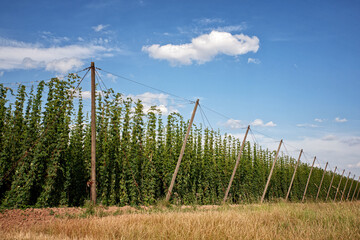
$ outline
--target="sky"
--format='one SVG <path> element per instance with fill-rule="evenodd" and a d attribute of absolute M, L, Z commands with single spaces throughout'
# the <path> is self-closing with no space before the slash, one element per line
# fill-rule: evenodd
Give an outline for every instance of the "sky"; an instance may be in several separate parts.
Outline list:
<path fill-rule="evenodd" d="M 259 1 L 253 0 L 223 1 L 173 1 L 122 0 L 52 1 L 2 0 L 0 11 L 0 82 L 15 89 L 19 81 L 29 86 L 39 80 L 64 76 L 70 72 L 77 72 L 89 66 L 93 60 L 106 87 L 129 96 L 142 99 L 146 108 L 154 104 L 158 104 L 164 115 L 176 110 L 189 120 L 195 99 L 200 99 L 201 110 L 197 112 L 195 122 L 232 134 L 242 139 L 249 123 L 253 131 L 249 140 L 275 150 L 280 139 L 284 139 L 283 153 L 297 157 L 301 148 L 306 153 L 300 160 L 310 163 L 317 156 L 316 166 L 324 167 L 325 163 L 329 162 L 328 170 L 336 167 L 360 176 L 360 61 L 360 2 L 355 0 L 299 1 Z M 81 85 L 87 98 L 90 84 L 88 76 Z M 151 87 L 136 84 L 129 79 Z"/>

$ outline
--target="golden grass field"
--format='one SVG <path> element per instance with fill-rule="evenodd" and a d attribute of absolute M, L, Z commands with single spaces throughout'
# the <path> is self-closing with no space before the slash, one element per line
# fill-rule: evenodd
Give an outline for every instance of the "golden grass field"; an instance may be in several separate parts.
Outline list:
<path fill-rule="evenodd" d="M 27 224 L 0 224 L 0 239 L 218 239 L 347 239 L 360 239 L 360 202 L 348 202 L 346 203 L 275 203 L 228 206 L 168 207 L 156 207 L 144 209 L 124 208 L 103 208 L 87 209 L 83 209 L 81 213 L 76 212 L 72 214 L 67 213 L 54 216 L 51 220 L 41 221 L 41 218 Z M 23 220 L 28 220 L 29 214 L 25 214 Z M 6 221 L 6 216 L 3 210 L 3 220 Z"/>

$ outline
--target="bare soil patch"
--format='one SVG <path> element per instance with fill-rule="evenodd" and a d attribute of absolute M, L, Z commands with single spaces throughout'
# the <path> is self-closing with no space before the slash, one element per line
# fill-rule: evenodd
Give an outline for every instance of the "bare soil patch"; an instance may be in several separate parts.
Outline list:
<path fill-rule="evenodd" d="M 63 219 L 69 219 L 74 218 L 85 217 L 87 212 L 87 208 L 66 207 L 62 208 L 38 208 L 16 209 L 6 209 L 0 212 L 0 229 L 4 230 L 16 228 L 25 228 L 37 225 L 50 223 L 56 220 Z M 119 207 L 114 206 L 110 207 L 103 207 L 99 206 L 94 209 L 94 211 L 101 212 L 103 216 L 117 214 L 129 213 L 137 211 L 135 208 L 129 206 Z"/>
<path fill-rule="evenodd" d="M 69 216 L 81 213 L 84 209 L 76 208 L 40 208 L 42 209 L 36 208 L 29 208 L 24 210 L 20 209 L 12 209 L 4 210 L 0 215 L 0 228 L 4 229 L 8 228 L 12 228 L 15 226 L 21 227 L 25 227 L 42 223 L 46 223 L 52 221 L 59 216 Z"/>

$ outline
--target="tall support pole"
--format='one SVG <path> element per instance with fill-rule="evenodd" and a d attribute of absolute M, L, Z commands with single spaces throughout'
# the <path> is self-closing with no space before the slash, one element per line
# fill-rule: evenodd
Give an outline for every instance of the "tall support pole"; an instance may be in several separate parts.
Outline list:
<path fill-rule="evenodd" d="M 356 197 L 356 199 L 357 201 L 360 193 L 360 188 L 359 186 L 359 190 Z"/>
<path fill-rule="evenodd" d="M 324 177 L 326 172 L 326 167 L 327 169 L 328 162 L 326 162 L 326 163 L 322 177 L 321 181 L 319 185 L 317 194 L 316 199 L 317 202 L 318 198 L 320 192 Z"/>
<path fill-rule="evenodd" d="M 335 175 L 337 168 L 337 166 L 336 166 L 334 171 L 333 174 L 330 184 L 328 190 L 326 198 L 327 199 L 325 200 L 326 202 L 329 196 L 329 194 L 331 190 L 332 185 Z"/>
<path fill-rule="evenodd" d="M 349 178 L 351 174 L 351 172 L 349 172 L 346 182 L 344 187 L 340 201 L 341 203 L 342 201 L 343 200 L 347 185 Z"/>
<path fill-rule="evenodd" d="M 91 62 L 91 114 L 91 200 L 95 205 L 96 203 L 96 112 L 95 97 L 96 99 L 95 92 L 95 66 L 94 62 Z"/>
<path fill-rule="evenodd" d="M 335 202 L 336 200 L 337 194 L 338 194 L 341 182 L 345 171 L 345 169 L 344 169 L 341 176 L 337 189 L 334 199 Z"/>
<path fill-rule="evenodd" d="M 316 158 L 316 156 L 315 156 L 311 167 L 307 182 L 304 192 L 302 200 L 302 202 L 304 202 L 307 190 L 310 180 L 313 168 Z"/>
<path fill-rule="evenodd" d="M 239 164 L 241 157 L 248 133 L 250 129 L 250 125 L 248 125 L 243 141 L 241 147 L 240 152 L 239 152 L 237 160 L 233 170 L 232 176 L 231 176 L 229 184 L 224 197 L 223 202 L 224 203 L 226 202 L 233 180 L 236 173 L 237 168 Z"/>
<path fill-rule="evenodd" d="M 347 196 L 346 201 L 348 201 L 352 187 L 353 184 L 355 180 L 355 173 L 350 186 L 349 189 Z"/>
<path fill-rule="evenodd" d="M 270 182 L 273 171 L 277 160 L 280 149 L 283 142 L 282 138 L 281 140 L 278 147 L 274 161 L 269 175 L 264 191 L 261 199 L 261 202 L 262 204 L 265 197 L 266 192 Z"/>
<path fill-rule="evenodd" d="M 176 178 L 181 162 L 182 158 L 183 157 L 187 141 L 191 128 L 195 115 L 197 108 L 199 104 L 199 99 L 197 99 L 189 124 L 187 131 L 182 147 L 178 160 L 171 182 L 171 183 L 166 196 L 166 201 L 169 201 Z"/>
<path fill-rule="evenodd" d="M 356 185 L 353 195 L 351 200 L 352 202 L 356 193 L 357 188 L 360 180 L 360 175 Z"/>
<path fill-rule="evenodd" d="M 298 165 L 299 165 L 300 160 L 303 150 L 304 149 L 301 149 L 298 159 L 298 160 L 295 167 L 291 182 L 289 186 L 285 201 L 287 201 L 291 190 L 292 186 L 294 180 Z"/>

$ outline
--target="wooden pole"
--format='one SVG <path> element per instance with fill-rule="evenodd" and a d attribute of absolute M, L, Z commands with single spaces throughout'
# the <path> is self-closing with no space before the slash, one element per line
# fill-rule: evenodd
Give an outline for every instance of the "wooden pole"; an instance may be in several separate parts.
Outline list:
<path fill-rule="evenodd" d="M 326 168 L 327 168 L 328 163 L 327 161 L 325 167 L 322 177 L 318 190 L 316 198 L 316 202 L 318 199 L 318 197 L 320 192 L 324 177 L 326 172 Z"/>
<path fill-rule="evenodd" d="M 278 147 L 274 161 L 269 175 L 268 178 L 263 194 L 261 200 L 261 202 L 262 204 L 265 197 L 266 192 L 270 182 L 273 171 L 278 157 L 278 155 L 283 141 L 282 138 Z"/>
<path fill-rule="evenodd" d="M 329 187 L 326 198 L 327 199 L 325 200 L 326 202 L 329 196 L 329 194 L 331 190 L 332 185 L 335 175 L 337 168 L 337 166 L 336 166 L 334 171 L 333 174 Z"/>
<path fill-rule="evenodd" d="M 285 201 L 287 201 L 291 190 L 292 186 L 294 180 L 298 165 L 299 165 L 300 160 L 303 150 L 304 149 L 301 149 L 298 159 L 298 160 L 295 167 L 291 182 L 289 186 Z"/>
<path fill-rule="evenodd" d="M 360 175 L 356 185 L 353 195 L 351 200 L 352 202 L 356 193 L 357 188 L 360 180 Z"/>
<path fill-rule="evenodd" d="M 91 114 L 91 186 L 91 200 L 95 205 L 96 203 L 96 109 L 95 100 L 96 96 L 95 95 L 95 66 L 94 62 L 91 62 Z"/>
<path fill-rule="evenodd" d="M 304 202 L 307 190 L 310 180 L 313 168 L 316 158 L 316 156 L 315 156 L 311 167 L 307 182 L 304 192 L 302 200 L 302 202 Z"/>
<path fill-rule="evenodd" d="M 346 200 L 347 201 L 348 201 L 352 187 L 353 184 L 355 180 L 355 173 L 351 183 L 348 193 Z"/>
<path fill-rule="evenodd" d="M 335 196 L 334 201 L 336 201 L 336 199 L 340 186 L 343 176 L 343 175 L 345 171 L 345 169 L 344 169 L 341 176 L 337 189 Z"/>
<path fill-rule="evenodd" d="M 359 190 L 356 197 L 356 200 L 358 200 L 358 197 L 360 192 L 360 188 L 359 186 Z"/>
<path fill-rule="evenodd" d="M 227 199 L 234 177 L 236 173 L 237 168 L 239 164 L 241 157 L 248 133 L 250 129 L 250 125 L 248 125 L 243 141 L 241 147 L 236 163 L 234 167 L 233 172 L 230 179 L 227 190 L 226 191 L 223 201 L 223 203 L 225 203 Z"/>
<path fill-rule="evenodd" d="M 166 200 L 167 201 L 169 201 L 176 178 L 181 162 L 185 149 L 187 141 L 191 128 L 195 115 L 197 108 L 199 104 L 199 99 L 197 99 L 189 124 L 187 131 L 182 147 L 178 160 L 171 182 L 170 186 L 167 193 Z"/>
<path fill-rule="evenodd" d="M 341 203 L 342 201 L 343 200 L 346 189 L 346 188 L 349 178 L 351 174 L 351 172 L 349 172 L 346 182 L 344 187 L 340 201 Z"/>

